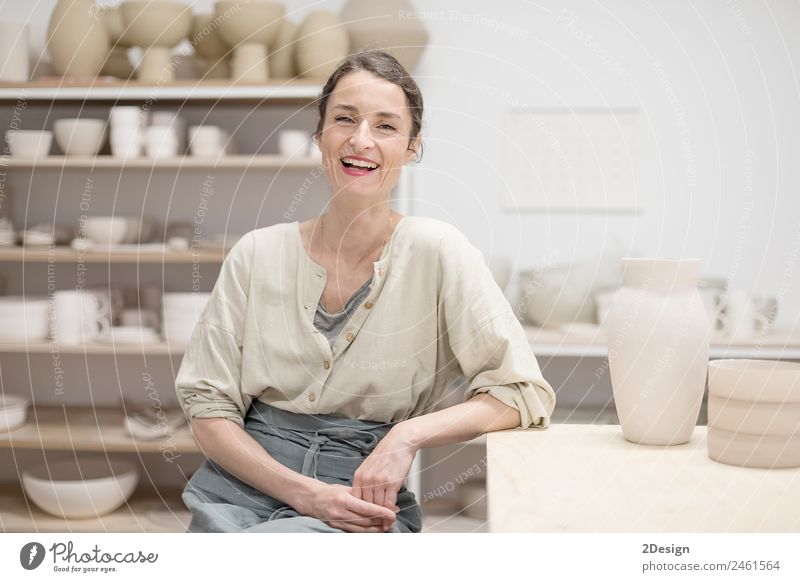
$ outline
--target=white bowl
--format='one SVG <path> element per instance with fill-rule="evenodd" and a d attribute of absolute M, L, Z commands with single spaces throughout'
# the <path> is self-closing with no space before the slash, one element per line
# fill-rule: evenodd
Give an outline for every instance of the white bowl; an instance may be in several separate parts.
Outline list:
<path fill-rule="evenodd" d="M 721 397 L 758 402 L 800 402 L 800 364 L 781 361 L 740 359 L 713 360 L 709 364 L 709 394 Z"/>
<path fill-rule="evenodd" d="M 708 426 L 733 432 L 739 432 L 768 435 L 781 435 L 800 434 L 800 402 L 777 403 L 773 402 L 757 402 L 724 398 L 709 393 L 708 402 Z"/>
<path fill-rule="evenodd" d="M 23 471 L 22 476 L 22 485 L 27 497 L 43 510 L 55 516 L 66 518 L 91 518 L 111 513 L 125 502 L 133 492 L 138 482 L 139 477 L 137 467 L 130 462 L 93 455 L 87 455 L 63 461 L 50 462 L 45 465 Z"/>
<path fill-rule="evenodd" d="M 109 217 L 89 217 L 86 221 L 85 225 L 86 231 L 86 237 L 97 244 L 106 245 L 120 244 L 124 242 L 128 236 L 129 220 L 127 217 L 119 216 L 113 216 Z"/>
<path fill-rule="evenodd" d="M 744 467 L 761 468 L 793 468 L 800 467 L 800 433 L 793 435 L 762 435 L 727 431 L 709 426 L 707 432 L 707 444 L 708 454 L 711 459 L 722 463 Z"/>
<path fill-rule="evenodd" d="M 106 134 L 106 121 L 97 119 L 60 119 L 54 122 L 54 132 L 57 143 L 66 156 L 96 156 L 105 142 Z"/>
<path fill-rule="evenodd" d="M 27 410 L 30 402 L 27 398 L 11 395 L 0 395 L 0 432 L 13 430 L 25 424 L 27 414 Z"/>
<path fill-rule="evenodd" d="M 3 323 L 0 327 L 0 341 L 12 342 L 23 341 L 39 341 L 46 340 L 49 335 L 49 300 L 45 297 L 21 296 L 0 297 L 0 319 Z"/>
<path fill-rule="evenodd" d="M 8 130 L 5 135 L 11 155 L 15 157 L 37 158 L 48 156 L 51 147 L 53 135 L 51 131 L 31 130 Z"/>

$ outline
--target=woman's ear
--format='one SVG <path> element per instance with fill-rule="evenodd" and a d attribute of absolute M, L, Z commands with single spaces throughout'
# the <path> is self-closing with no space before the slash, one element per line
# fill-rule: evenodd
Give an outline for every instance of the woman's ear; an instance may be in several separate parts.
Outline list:
<path fill-rule="evenodd" d="M 419 157 L 421 149 L 421 135 L 417 135 L 411 142 L 406 152 L 406 164 L 417 161 Z"/>

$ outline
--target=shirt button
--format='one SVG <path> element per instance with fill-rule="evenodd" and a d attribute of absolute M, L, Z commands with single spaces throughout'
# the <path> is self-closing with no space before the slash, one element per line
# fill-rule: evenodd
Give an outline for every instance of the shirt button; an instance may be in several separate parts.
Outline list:
<path fill-rule="evenodd" d="M 308 400 L 312 402 L 315 401 L 316 397 L 314 393 L 312 392 L 308 394 Z"/>
<path fill-rule="evenodd" d="M 354 338 L 354 334 L 352 332 L 348 332 L 346 335 L 346 339 L 351 342 Z"/>
<path fill-rule="evenodd" d="M 379 275 L 382 276 L 385 274 L 385 268 L 380 268 L 379 271 Z"/>
<path fill-rule="evenodd" d="M 330 363 L 329 361 L 325 361 L 324 364 L 323 363 L 325 369 L 329 369 L 331 364 Z"/>
<path fill-rule="evenodd" d="M 366 302 L 365 305 L 364 305 L 366 309 L 370 309 L 373 307 L 374 303 L 370 301 Z"/>

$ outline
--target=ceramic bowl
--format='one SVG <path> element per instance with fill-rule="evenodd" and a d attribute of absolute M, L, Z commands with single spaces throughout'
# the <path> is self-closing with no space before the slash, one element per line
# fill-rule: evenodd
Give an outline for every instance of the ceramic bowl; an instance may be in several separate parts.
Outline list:
<path fill-rule="evenodd" d="M 775 403 L 771 402 L 757 402 L 724 398 L 712 395 L 708 396 L 708 426 L 733 432 L 740 432 L 765 435 L 783 435 L 800 434 L 800 402 Z"/>
<path fill-rule="evenodd" d="M 104 144 L 106 136 L 106 121 L 95 119 L 58 119 L 53 125 L 56 142 L 66 156 L 96 156 Z"/>
<path fill-rule="evenodd" d="M 0 432 L 4 432 L 16 429 L 24 425 L 26 420 L 28 407 L 30 403 L 29 399 L 20 396 L 8 395 L 4 396 L 0 395 Z"/>
<path fill-rule="evenodd" d="M 36 158 L 48 156 L 51 147 L 53 135 L 51 131 L 29 130 L 8 130 L 5 135 L 9 148 L 10 154 L 14 157 Z"/>
<path fill-rule="evenodd" d="M 136 466 L 129 462 L 103 457 L 86 455 L 66 460 L 51 462 L 45 465 L 22 471 L 22 485 L 27 497 L 43 510 L 55 516 L 66 518 L 91 518 L 111 513 L 125 502 L 133 492 L 138 482 L 139 476 Z"/>
<path fill-rule="evenodd" d="M 756 402 L 800 402 L 800 364 L 773 360 L 727 359 L 711 361 L 709 365 L 709 394 L 720 397 Z"/>
<path fill-rule="evenodd" d="M 129 222 L 128 218 L 121 216 L 113 216 L 109 217 L 89 217 L 86 221 L 85 225 L 86 229 L 86 237 L 97 244 L 108 245 L 120 244 L 124 242 L 128 236 Z"/>
<path fill-rule="evenodd" d="M 0 327 L 0 341 L 15 342 L 41 341 L 47 339 L 49 335 L 49 312 L 50 302 L 47 297 L 21 296 L 0 297 L 0 319 L 3 323 Z"/>
<path fill-rule="evenodd" d="M 793 468 L 800 467 L 800 433 L 792 435 L 762 435 L 728 431 L 708 426 L 707 441 L 708 454 L 711 459 L 722 463 L 744 467 L 761 468 Z"/>

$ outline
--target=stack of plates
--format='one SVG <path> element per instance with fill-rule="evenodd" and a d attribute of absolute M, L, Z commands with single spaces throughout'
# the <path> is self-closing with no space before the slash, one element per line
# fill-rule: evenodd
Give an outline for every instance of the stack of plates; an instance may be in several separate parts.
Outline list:
<path fill-rule="evenodd" d="M 163 297 L 162 312 L 162 334 L 167 342 L 188 343 L 195 327 L 210 297 L 210 293 L 165 293 Z"/>
<path fill-rule="evenodd" d="M 778 361 L 741 359 L 712 361 L 709 365 L 708 434 L 708 455 L 715 461 L 738 466 L 765 468 L 785 468 L 800 467 L 800 364 Z"/>
<path fill-rule="evenodd" d="M 160 338 L 155 329 L 149 327 L 129 326 L 115 326 L 110 328 L 108 332 L 99 336 L 97 341 L 105 343 L 123 344 L 160 343 Z"/>
<path fill-rule="evenodd" d="M 30 401 L 26 398 L 18 396 L 0 394 L 0 432 L 9 431 L 24 425 L 26 419 L 27 411 Z"/>

